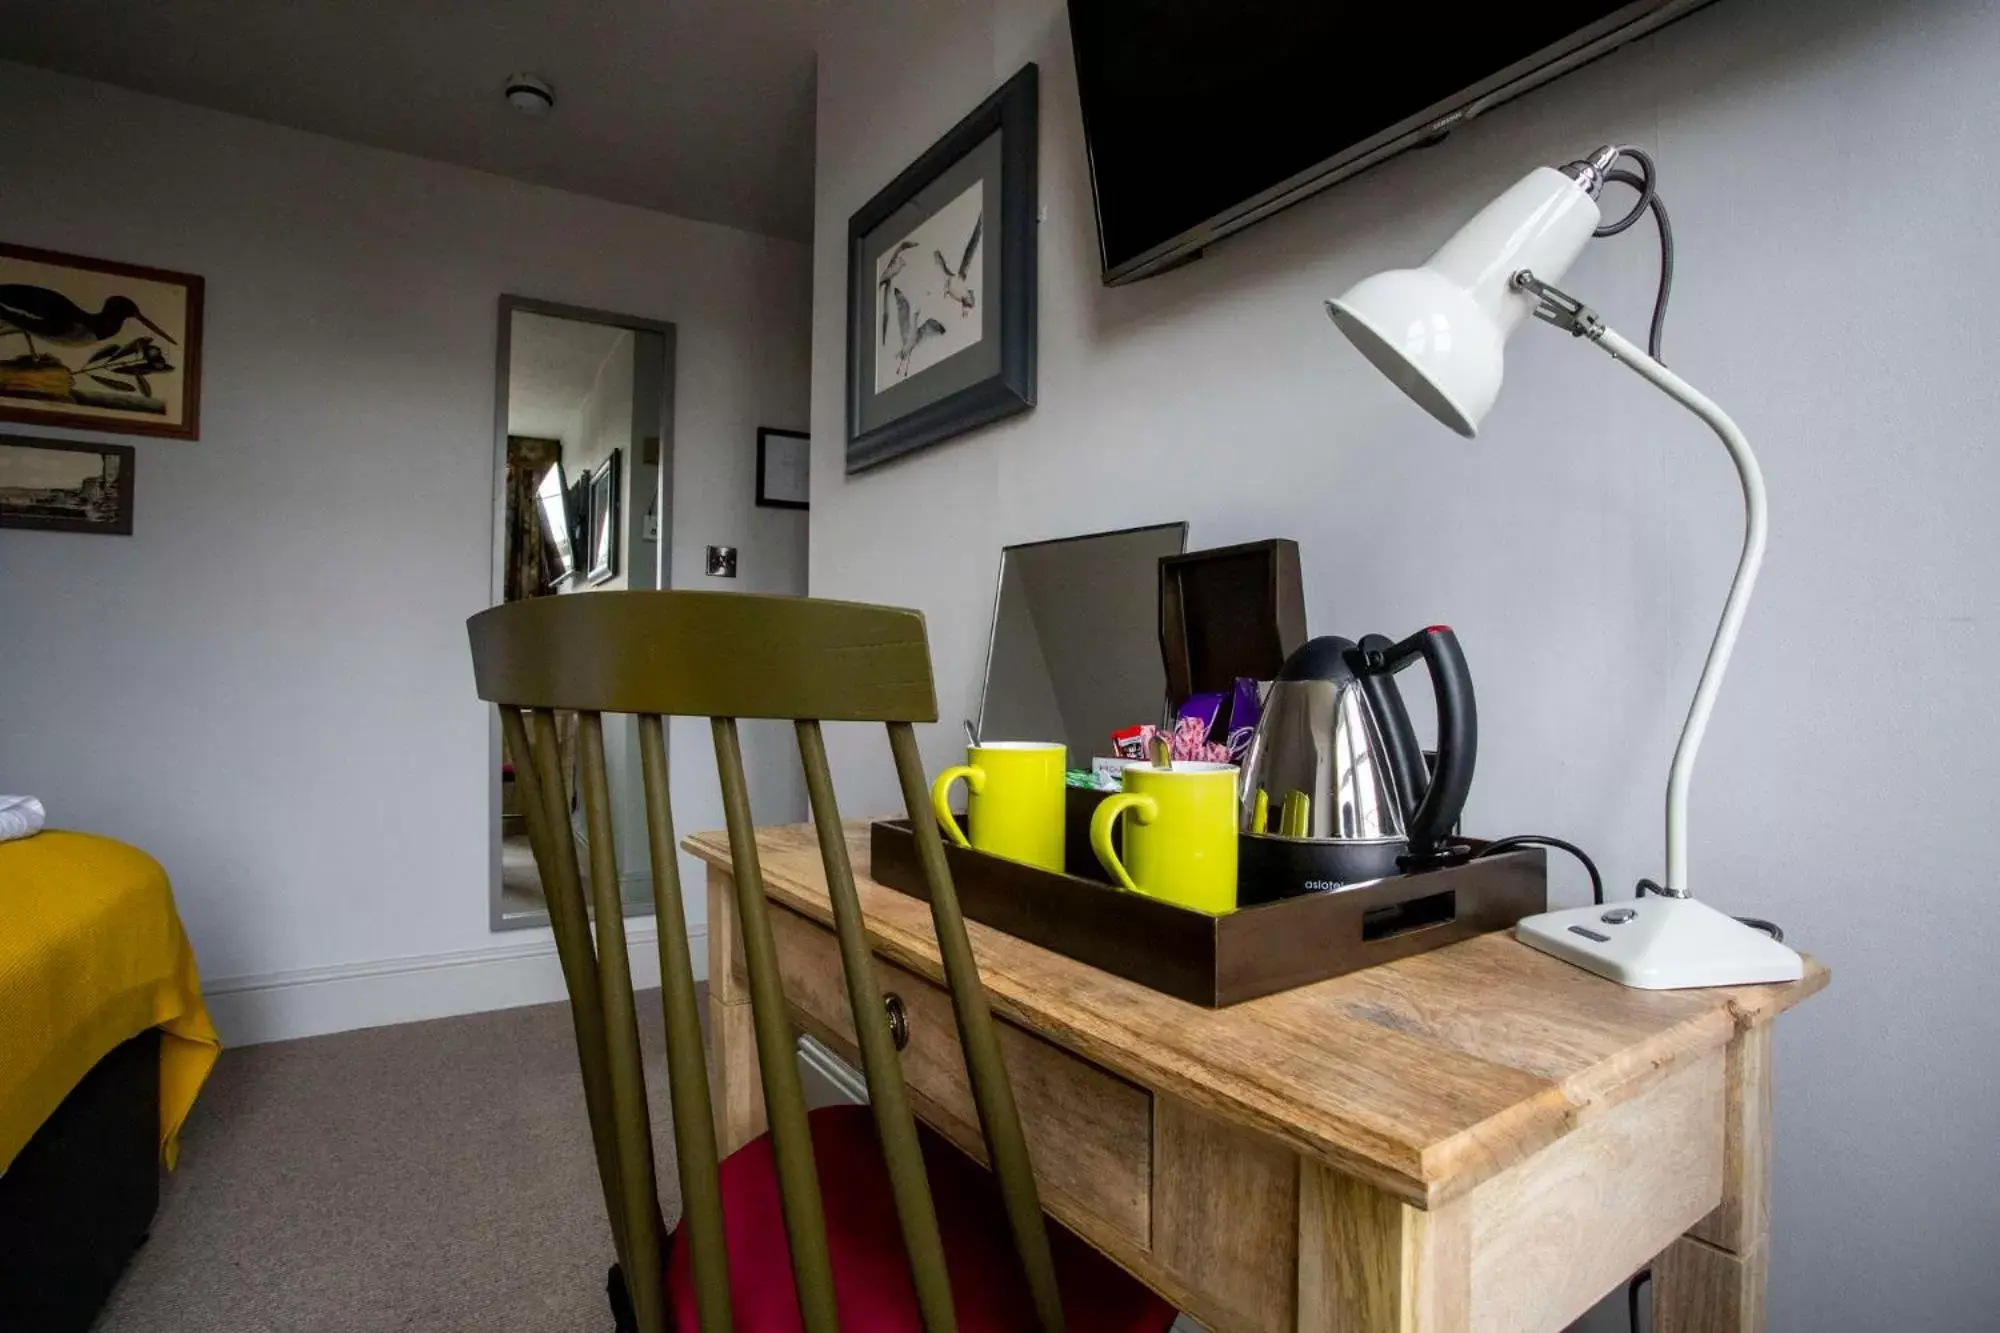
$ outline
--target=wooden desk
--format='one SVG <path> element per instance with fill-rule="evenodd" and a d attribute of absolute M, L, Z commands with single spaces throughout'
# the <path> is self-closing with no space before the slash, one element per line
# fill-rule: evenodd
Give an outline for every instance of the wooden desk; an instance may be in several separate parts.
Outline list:
<path fill-rule="evenodd" d="M 1217 1333 L 1531 1333 L 1558 1330 L 1650 1262 L 1658 1333 L 1761 1330 L 1767 1255 L 1771 1021 L 1827 983 L 1826 970 L 1809 960 L 1806 980 L 1787 986 L 1668 992 L 1626 990 L 1494 934 L 1397 963 L 1218 1011 L 1191 1006 L 974 923 L 970 928 L 1049 1212 Z M 866 825 L 846 830 L 880 982 L 908 1011 L 905 1075 L 920 1116 L 976 1156 L 983 1156 L 927 905 L 869 880 Z M 816 842 L 807 827 L 763 830 L 758 838 L 787 994 L 796 1024 L 851 1059 L 856 1051 Z M 726 1151 L 763 1131 L 763 1111 L 725 836 L 703 833 L 684 845 L 709 864 L 709 978 L 717 1118 Z"/>

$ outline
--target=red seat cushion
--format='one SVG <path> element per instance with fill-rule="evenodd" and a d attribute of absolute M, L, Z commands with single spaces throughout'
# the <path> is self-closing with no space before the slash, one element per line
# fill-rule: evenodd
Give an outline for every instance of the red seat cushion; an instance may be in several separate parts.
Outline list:
<path fill-rule="evenodd" d="M 821 1188 L 842 1333 L 923 1333 L 872 1111 L 864 1106 L 837 1106 L 812 1112 L 809 1120 Z M 945 1247 L 959 1329 L 964 1333 L 1022 1333 L 1037 1327 L 994 1178 L 947 1142 L 920 1126 L 924 1157 Z M 740 1333 L 791 1333 L 802 1329 L 769 1134 L 734 1152 L 720 1168 L 736 1330 Z M 1164 1333 L 1176 1316 L 1173 1308 L 1051 1219 L 1049 1229 L 1068 1328 L 1074 1333 Z M 688 1247 L 675 1243 L 670 1250 L 666 1279 L 677 1328 L 687 1333 L 700 1329 Z"/>

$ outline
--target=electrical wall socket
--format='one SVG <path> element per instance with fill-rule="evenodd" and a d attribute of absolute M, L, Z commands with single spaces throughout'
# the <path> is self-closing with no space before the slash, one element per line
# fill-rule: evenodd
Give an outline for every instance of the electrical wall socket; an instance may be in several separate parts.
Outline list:
<path fill-rule="evenodd" d="M 730 546 L 721 546 L 711 545 L 706 547 L 706 572 L 710 577 L 737 578 L 737 548 Z"/>

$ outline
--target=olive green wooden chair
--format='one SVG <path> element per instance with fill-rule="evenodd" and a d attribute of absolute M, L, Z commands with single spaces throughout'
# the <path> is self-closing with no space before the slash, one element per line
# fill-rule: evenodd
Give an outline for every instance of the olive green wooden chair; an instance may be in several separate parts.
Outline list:
<path fill-rule="evenodd" d="M 479 696 L 498 704 L 572 1006 L 591 1134 L 616 1251 L 637 1329 L 651 1333 L 671 1328 L 673 1298 L 664 1279 L 668 1246 L 685 1246 L 701 1333 L 731 1331 L 745 1286 L 725 1239 L 724 1168 L 718 1159 L 668 791 L 665 716 L 710 717 L 733 864 L 770 1139 L 753 1145 L 773 1158 L 799 1321 L 807 1333 L 831 1333 L 840 1326 L 822 1193 L 778 969 L 739 747 L 737 718 L 794 720 L 881 1157 L 921 1327 L 930 1333 L 991 1324 L 954 1306 L 952 1268 L 864 929 L 822 739 L 821 721 L 884 722 L 930 891 L 933 917 L 984 1138 L 1019 1273 L 1043 1333 L 1065 1329 L 1064 1293 L 1082 1286 L 1099 1312 L 1108 1289 L 1127 1293 L 1103 1327 L 1165 1329 L 1173 1313 L 1124 1274 L 1064 1234 L 1059 1265 L 1046 1228 L 1017 1109 L 934 822 L 912 724 L 937 720 L 924 621 L 915 611 L 806 599 L 668 591 L 569 595 L 518 602 L 477 614 L 468 624 Z M 659 1207 L 604 759 L 604 713 L 637 714 L 659 950 L 673 1129 L 685 1218 L 670 1234 Z M 587 827 L 593 914 L 585 904 L 557 741 L 557 709 L 579 715 L 578 783 Z M 884 1239 L 837 1236 L 843 1250 Z"/>

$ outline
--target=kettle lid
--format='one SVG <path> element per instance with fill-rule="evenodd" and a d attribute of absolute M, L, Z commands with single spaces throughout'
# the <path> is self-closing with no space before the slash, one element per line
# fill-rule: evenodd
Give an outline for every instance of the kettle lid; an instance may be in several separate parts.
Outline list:
<path fill-rule="evenodd" d="M 1276 679 L 1280 682 L 1321 681 L 1345 682 L 1357 679 L 1350 655 L 1359 651 L 1356 642 L 1337 636 L 1322 636 L 1310 640 L 1297 649 L 1285 660 Z"/>

